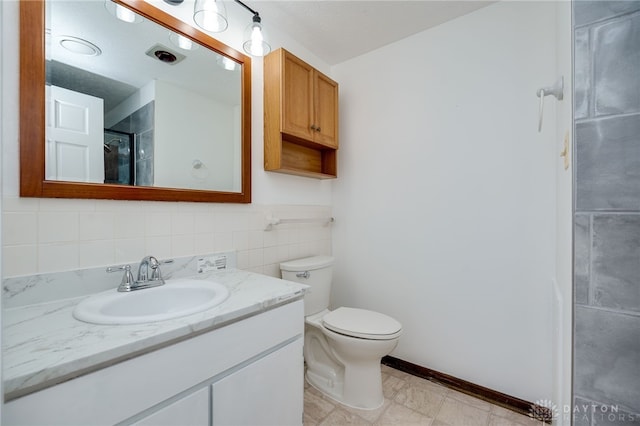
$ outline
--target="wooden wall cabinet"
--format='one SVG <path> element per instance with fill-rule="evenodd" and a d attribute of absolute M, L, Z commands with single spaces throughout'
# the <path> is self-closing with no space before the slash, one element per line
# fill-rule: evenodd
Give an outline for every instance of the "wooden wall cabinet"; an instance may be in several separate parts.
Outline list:
<path fill-rule="evenodd" d="M 265 125 L 264 146 L 264 166 L 266 170 L 318 178 L 337 178 L 338 120 L 338 84 L 334 81 L 311 66 L 283 49 L 277 49 L 264 58 L 264 121 Z"/>

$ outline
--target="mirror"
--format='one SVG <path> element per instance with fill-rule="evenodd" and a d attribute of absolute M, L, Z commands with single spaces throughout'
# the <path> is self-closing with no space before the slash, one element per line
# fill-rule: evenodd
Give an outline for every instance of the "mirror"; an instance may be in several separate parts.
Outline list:
<path fill-rule="evenodd" d="M 21 196 L 43 197 L 250 203 L 251 199 L 250 152 L 251 61 L 249 57 L 225 45 L 142 0 L 90 1 L 49 0 L 49 4 L 39 0 L 21 0 L 21 107 L 20 138 Z M 135 12 L 139 23 L 124 23 L 115 18 L 116 3 Z M 92 136 L 86 136 L 87 123 L 96 123 Z M 195 50 L 184 50 L 185 42 L 197 46 Z M 88 141 L 78 143 L 78 133 Z M 235 65 L 236 71 L 225 69 Z M 77 21 L 66 22 L 70 16 Z"/>

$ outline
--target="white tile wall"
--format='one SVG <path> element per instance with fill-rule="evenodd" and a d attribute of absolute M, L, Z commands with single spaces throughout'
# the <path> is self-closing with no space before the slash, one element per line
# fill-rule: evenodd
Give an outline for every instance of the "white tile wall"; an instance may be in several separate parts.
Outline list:
<path fill-rule="evenodd" d="M 159 258 L 183 257 L 218 251 L 237 250 L 239 268 L 279 277 L 278 262 L 313 254 L 331 254 L 331 226 L 312 224 L 278 225 L 273 231 L 264 231 L 268 215 L 283 218 L 315 218 L 332 216 L 331 207 L 325 206 L 251 205 L 225 204 L 179 203 L 91 200 L 30 199 L 16 198 L 3 198 L 3 278 L 104 266 L 137 261 L 149 253 Z"/>

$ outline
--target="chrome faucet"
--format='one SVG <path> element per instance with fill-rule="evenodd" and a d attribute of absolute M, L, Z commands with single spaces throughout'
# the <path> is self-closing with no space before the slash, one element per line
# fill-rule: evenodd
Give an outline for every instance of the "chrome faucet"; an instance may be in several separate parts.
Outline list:
<path fill-rule="evenodd" d="M 141 261 L 138 270 L 137 278 L 137 282 L 142 282 L 151 281 L 162 280 L 158 260 L 153 256 L 145 256 Z M 151 269 L 151 274 L 149 274 L 149 269 Z"/>
<path fill-rule="evenodd" d="M 153 256 L 145 256 L 141 261 L 138 269 L 138 273 L 137 277 L 136 284 L 153 283 L 156 285 L 160 285 L 164 284 L 160 268 L 160 262 Z"/>
<path fill-rule="evenodd" d="M 159 286 L 165 284 L 160 268 L 160 263 L 172 263 L 174 259 L 159 261 L 153 256 L 146 256 L 141 261 L 138 269 L 137 280 L 134 281 L 130 265 L 115 266 L 107 268 L 107 272 L 114 272 L 120 270 L 124 270 L 125 272 L 118 290 L 120 292 L 126 292 Z"/>

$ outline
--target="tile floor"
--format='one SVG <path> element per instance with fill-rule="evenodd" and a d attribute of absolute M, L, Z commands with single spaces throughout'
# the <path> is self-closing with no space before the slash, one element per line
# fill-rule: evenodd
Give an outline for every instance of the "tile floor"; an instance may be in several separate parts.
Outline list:
<path fill-rule="evenodd" d="M 344 406 L 323 395 L 305 382 L 304 409 L 304 426 L 341 425 L 383 425 L 406 426 L 414 425 L 439 426 L 540 426 L 545 424 L 517 413 L 453 390 L 433 382 L 413 376 L 382 364 L 383 389 L 385 398 L 383 406 L 376 410 L 360 410 Z"/>

